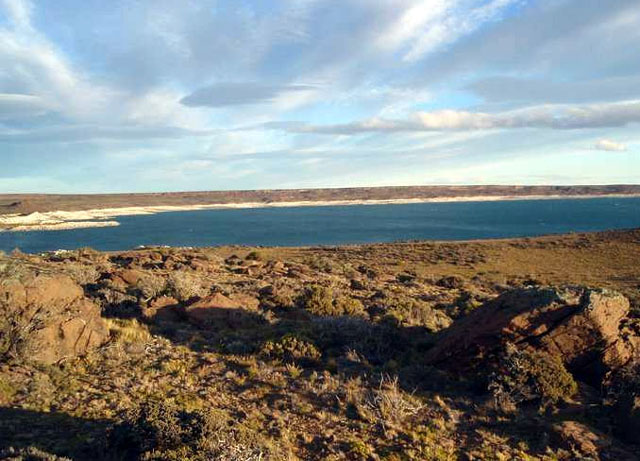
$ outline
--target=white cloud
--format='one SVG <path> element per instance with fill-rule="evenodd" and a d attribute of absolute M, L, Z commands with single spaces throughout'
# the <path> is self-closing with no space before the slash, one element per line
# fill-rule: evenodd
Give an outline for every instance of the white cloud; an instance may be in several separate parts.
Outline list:
<path fill-rule="evenodd" d="M 444 46 L 454 42 L 461 37 L 478 29 L 484 24 L 499 18 L 504 9 L 520 1 L 518 0 L 494 0 L 488 3 L 484 2 L 455 0 L 414 0 L 396 20 L 388 25 L 387 30 L 378 38 L 378 46 L 385 50 L 404 49 L 403 59 L 409 62 L 416 61 Z"/>
<path fill-rule="evenodd" d="M 430 112 L 416 112 L 408 119 L 390 119 L 372 118 L 347 124 L 331 125 L 314 125 L 292 122 L 284 122 L 266 125 L 268 127 L 298 133 L 339 134 L 348 135 L 375 132 L 461 131 L 499 129 L 528 128 L 573 129 L 608 127 L 619 127 L 634 123 L 640 122 L 640 100 L 586 105 L 549 105 L 533 106 L 520 109 L 495 113 L 476 112 L 453 110 L 442 110 Z"/>
<path fill-rule="evenodd" d="M 604 151 L 619 152 L 628 150 L 626 144 L 621 143 L 608 139 L 599 139 L 593 146 L 594 149 Z"/>
<path fill-rule="evenodd" d="M 33 8 L 33 6 L 29 0 L 2 0 L 2 3 L 11 21 L 16 27 L 29 28 L 31 27 L 30 23 L 30 19 Z"/>
<path fill-rule="evenodd" d="M 19 94 L 6 94 L 0 93 L 0 120 L 35 116 L 45 114 L 49 109 L 49 105 L 38 96 Z"/>

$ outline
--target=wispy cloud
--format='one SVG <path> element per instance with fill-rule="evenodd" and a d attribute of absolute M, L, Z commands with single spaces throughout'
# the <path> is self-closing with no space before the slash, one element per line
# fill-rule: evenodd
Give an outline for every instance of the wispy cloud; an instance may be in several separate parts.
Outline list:
<path fill-rule="evenodd" d="M 593 144 L 594 149 L 603 151 L 618 152 L 626 151 L 627 149 L 626 144 L 618 142 L 608 139 L 601 139 L 597 141 Z"/>
<path fill-rule="evenodd" d="M 315 86 L 297 84 L 279 85 L 272 85 L 253 82 L 228 82 L 226 83 L 218 83 L 199 89 L 187 96 L 181 99 L 181 103 L 187 106 L 196 107 L 202 106 L 215 107 L 254 104 L 274 101 L 277 97 L 287 93 L 309 91 L 314 90 Z"/>
<path fill-rule="evenodd" d="M 527 128 L 576 129 L 611 127 L 619 127 L 634 123 L 640 122 L 640 101 L 627 101 L 622 102 L 587 105 L 543 105 L 496 113 L 490 113 L 449 110 L 444 110 L 429 112 L 416 112 L 407 120 L 372 118 L 345 124 L 331 125 L 312 125 L 299 122 L 281 122 L 268 124 L 267 127 L 297 133 L 307 133 L 353 135 L 362 133 L 387 132 L 457 131 Z"/>

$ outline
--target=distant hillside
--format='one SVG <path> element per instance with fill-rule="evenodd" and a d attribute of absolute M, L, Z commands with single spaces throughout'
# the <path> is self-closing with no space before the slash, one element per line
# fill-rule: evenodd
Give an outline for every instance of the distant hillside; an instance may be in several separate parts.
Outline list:
<path fill-rule="evenodd" d="M 76 211 L 103 208 L 112 208 L 136 206 L 154 206 L 167 205 L 178 206 L 254 202 L 266 203 L 279 202 L 356 200 L 430 199 L 486 196 L 491 197 L 509 196 L 514 197 L 541 196 L 596 196 L 619 195 L 640 195 L 640 185 L 608 185 L 606 186 L 421 186 L 309 189 L 185 192 L 126 194 L 100 194 L 82 195 L 44 194 L 0 194 L 0 214 L 27 213 L 53 211 Z"/>

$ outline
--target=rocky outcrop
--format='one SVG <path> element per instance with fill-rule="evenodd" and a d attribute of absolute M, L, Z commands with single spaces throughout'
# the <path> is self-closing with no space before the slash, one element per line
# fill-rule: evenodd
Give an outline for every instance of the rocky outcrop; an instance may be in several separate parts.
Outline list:
<path fill-rule="evenodd" d="M 0 308 L 3 318 L 9 327 L 2 332 L 7 350 L 9 354 L 22 350 L 28 355 L 24 358 L 47 364 L 53 363 L 65 358 L 82 355 L 106 342 L 109 337 L 108 329 L 104 321 L 100 316 L 100 308 L 92 302 L 85 298 L 82 288 L 69 277 L 60 275 L 30 277 L 28 281 L 6 280 L 0 284 Z"/>
<path fill-rule="evenodd" d="M 503 350 L 505 343 L 511 343 L 522 349 L 532 349 L 559 356 L 570 371 L 587 382 L 598 383 L 607 372 L 617 369 L 632 360 L 637 359 L 636 338 L 630 338 L 621 334 L 621 322 L 629 311 L 629 300 L 614 291 L 579 288 L 556 289 L 552 288 L 530 288 L 510 291 L 487 303 L 453 325 L 426 355 L 426 362 L 457 371 L 476 369 L 486 364 Z"/>
<path fill-rule="evenodd" d="M 565 449 L 576 455 L 580 455 L 581 459 L 613 459 L 621 461 L 631 461 L 639 459 L 634 454 L 622 448 L 609 436 L 582 423 L 575 421 L 563 421 L 553 425 L 552 430 L 552 435 L 556 443 Z"/>
<path fill-rule="evenodd" d="M 193 324 L 201 328 L 212 327 L 238 327 L 245 326 L 249 323 L 255 323 L 261 320 L 257 314 L 245 308 L 249 306 L 241 304 L 241 299 L 235 300 L 228 297 L 220 293 L 216 293 L 209 296 L 204 297 L 186 307 L 184 312 L 188 320 Z"/>

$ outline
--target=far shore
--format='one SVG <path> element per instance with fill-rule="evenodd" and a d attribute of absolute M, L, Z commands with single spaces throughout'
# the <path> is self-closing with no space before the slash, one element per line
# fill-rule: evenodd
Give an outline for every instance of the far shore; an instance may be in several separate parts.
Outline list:
<path fill-rule="evenodd" d="M 362 200 L 335 200 L 301 201 L 221 203 L 189 205 L 176 205 L 142 206 L 107 208 L 101 208 L 79 211 L 55 211 L 0 215 L 0 232 L 46 231 L 53 230 L 65 230 L 95 227 L 112 227 L 120 224 L 112 219 L 121 216 L 146 215 L 169 212 L 225 209 L 239 209 L 334 206 L 407 204 L 430 203 L 535 200 L 611 198 L 625 198 L 640 197 L 640 194 L 581 194 L 579 195 L 520 195 L 440 197 L 404 199 Z"/>

